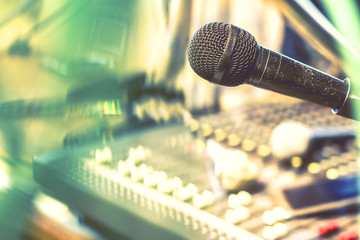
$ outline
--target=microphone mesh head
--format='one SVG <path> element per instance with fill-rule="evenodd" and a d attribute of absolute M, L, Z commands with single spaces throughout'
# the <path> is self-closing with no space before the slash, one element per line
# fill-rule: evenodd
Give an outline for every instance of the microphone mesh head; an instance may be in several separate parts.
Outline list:
<path fill-rule="evenodd" d="M 211 82 L 213 78 L 225 49 L 229 36 L 230 24 L 214 22 L 216 23 L 210 23 L 203 26 L 193 35 L 188 47 L 188 56 L 189 62 L 194 71 L 201 77 Z M 256 40 L 251 34 L 244 30 L 239 28 L 239 32 L 231 57 L 221 81 L 220 84 L 226 86 L 236 86 L 244 82 L 244 81 L 250 74 L 255 61 L 258 49 Z"/>

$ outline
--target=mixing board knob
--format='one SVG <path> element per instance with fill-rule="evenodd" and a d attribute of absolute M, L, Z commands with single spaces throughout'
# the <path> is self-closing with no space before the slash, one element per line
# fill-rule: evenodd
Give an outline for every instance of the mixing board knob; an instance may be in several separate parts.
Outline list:
<path fill-rule="evenodd" d="M 273 213 L 271 210 L 267 210 L 263 213 L 262 218 L 263 223 L 267 224 L 268 225 L 273 225 L 275 222 L 276 221 Z"/>
<path fill-rule="evenodd" d="M 250 204 L 252 201 L 252 196 L 250 195 L 251 194 L 245 191 L 240 191 L 237 195 L 239 196 L 241 205 L 246 206 L 250 205 Z"/>
<path fill-rule="evenodd" d="M 236 194 L 230 194 L 228 198 L 228 206 L 229 208 L 234 209 L 240 206 L 241 205 L 240 201 L 240 197 Z"/>
<path fill-rule="evenodd" d="M 286 224 L 282 223 L 277 223 L 273 226 L 274 232 L 275 230 L 276 239 L 286 236 L 286 235 L 288 232 L 288 228 Z"/>
<path fill-rule="evenodd" d="M 200 226 L 200 223 L 198 219 L 192 219 L 192 229 L 194 230 L 198 230 Z"/>
<path fill-rule="evenodd" d="M 193 198 L 193 205 L 198 208 L 203 208 L 207 207 L 211 205 L 215 202 L 215 197 L 213 193 L 207 190 L 205 190 L 200 194 L 196 194 Z"/>
<path fill-rule="evenodd" d="M 194 133 L 195 132 L 199 130 L 200 126 L 199 122 L 197 120 L 193 119 L 190 121 L 190 131 Z"/>
<path fill-rule="evenodd" d="M 275 240 L 276 238 L 276 234 L 274 229 L 270 226 L 266 226 L 263 230 L 262 232 L 262 236 L 267 240 Z"/>
<path fill-rule="evenodd" d="M 257 149 L 257 154 L 261 157 L 266 157 L 270 156 L 271 152 L 271 147 L 268 145 L 261 144 L 263 145 L 259 145 Z"/>
<path fill-rule="evenodd" d="M 137 154 L 136 149 L 131 147 L 128 152 L 128 160 L 130 160 L 134 162 L 135 162 L 137 158 Z"/>
<path fill-rule="evenodd" d="M 243 206 L 240 206 L 235 209 L 228 209 L 225 215 L 225 220 L 233 224 L 237 224 L 249 218 L 250 214 L 250 212 L 248 208 Z"/>
<path fill-rule="evenodd" d="M 156 171 L 148 175 L 144 176 L 144 185 L 148 187 L 156 187 L 162 182 L 166 181 L 167 177 L 167 174 L 165 172 L 161 171 Z"/>
<path fill-rule="evenodd" d="M 353 229 L 354 230 L 344 231 L 346 232 L 341 232 L 338 237 L 338 240 L 355 240 L 359 239 L 359 234 L 357 230 Z"/>
<path fill-rule="evenodd" d="M 331 234 L 338 230 L 339 227 L 337 221 L 333 219 L 329 219 L 324 223 L 320 224 L 319 228 L 318 226 L 318 231 L 319 235 L 324 236 Z"/>
<path fill-rule="evenodd" d="M 141 162 L 145 160 L 148 157 L 149 153 L 143 146 L 139 145 L 136 149 L 136 158 L 137 162 Z"/>
<path fill-rule="evenodd" d="M 196 140 L 196 152 L 199 153 L 203 153 L 206 147 L 206 145 L 204 141 L 202 140 Z"/>
<path fill-rule="evenodd" d="M 262 220 L 265 224 L 269 225 L 273 225 L 278 222 L 281 221 L 291 218 L 291 212 L 281 207 L 276 207 L 272 210 L 267 210 L 263 213 Z"/>
<path fill-rule="evenodd" d="M 100 164 L 103 163 L 108 163 L 112 161 L 112 153 L 110 148 L 108 147 L 106 147 L 102 149 L 96 149 L 95 154 L 95 161 Z"/>
<path fill-rule="evenodd" d="M 225 236 L 219 236 L 219 240 L 226 240 L 229 239 Z"/>
<path fill-rule="evenodd" d="M 145 160 L 150 157 L 151 153 L 151 151 L 150 150 L 146 148 L 141 145 L 140 145 L 135 148 L 133 148 L 131 147 L 128 152 L 128 156 L 127 161 L 131 161 L 133 164 L 137 164 L 141 163 Z"/>
<path fill-rule="evenodd" d="M 141 164 L 139 167 L 135 167 L 131 169 L 131 179 L 138 182 L 143 181 L 145 176 L 149 175 L 153 171 L 152 167 L 150 167 L 145 164 Z"/>
<path fill-rule="evenodd" d="M 252 196 L 247 192 L 245 191 L 241 191 L 237 194 L 230 194 L 228 198 L 228 207 L 232 209 L 234 209 L 242 205 L 242 206 L 246 206 L 250 204 L 252 200 Z"/>
<path fill-rule="evenodd" d="M 100 149 L 96 149 L 95 154 L 95 160 L 97 163 L 101 163 L 102 159 L 102 150 Z"/>
<path fill-rule="evenodd" d="M 175 196 L 179 199 L 183 201 L 186 201 L 194 197 L 195 193 L 196 195 L 198 191 L 198 189 L 194 184 L 190 183 L 185 187 L 182 187 L 178 188 L 176 192 L 175 191 Z"/>
<path fill-rule="evenodd" d="M 228 145 L 232 147 L 238 146 L 240 144 L 241 140 L 240 136 L 236 134 L 233 133 L 229 135 L 228 138 Z"/>
<path fill-rule="evenodd" d="M 288 231 L 289 231 L 287 225 L 283 223 L 277 223 L 273 226 L 266 226 L 263 230 L 262 234 L 265 239 L 269 240 L 273 240 L 278 239 L 287 235 Z"/>
<path fill-rule="evenodd" d="M 288 219 L 291 217 L 291 212 L 281 207 L 275 207 L 272 212 L 273 212 L 276 221 L 280 221 Z"/>
<path fill-rule="evenodd" d="M 210 234 L 210 239 L 217 239 L 218 235 L 219 234 L 215 231 L 211 231 Z"/>
<path fill-rule="evenodd" d="M 227 135 L 224 129 L 219 128 L 214 131 L 215 139 L 216 141 L 220 142 L 225 140 Z"/>
<path fill-rule="evenodd" d="M 251 151 L 255 150 L 256 146 L 256 142 L 250 139 L 245 139 L 242 143 L 242 149 L 247 152 L 251 152 Z"/>
<path fill-rule="evenodd" d="M 203 225 L 201 228 L 201 233 L 205 235 L 206 234 L 208 233 L 209 229 L 210 228 L 206 225 Z"/>
<path fill-rule="evenodd" d="M 202 130 L 203 137 L 208 137 L 213 133 L 213 129 L 210 124 L 204 124 L 201 126 Z"/>
<path fill-rule="evenodd" d="M 133 181 L 138 181 L 139 183 L 142 179 L 143 181 L 143 177 L 138 168 L 134 166 L 131 170 L 130 176 Z"/>
<path fill-rule="evenodd" d="M 128 161 L 119 161 L 118 164 L 118 173 L 122 176 L 129 176 L 131 172 L 132 168 L 136 167 Z"/>
<path fill-rule="evenodd" d="M 157 190 L 164 193 L 170 194 L 174 192 L 174 191 L 182 186 L 182 180 L 180 178 L 176 177 L 169 179 L 159 183 L 157 187 Z"/>

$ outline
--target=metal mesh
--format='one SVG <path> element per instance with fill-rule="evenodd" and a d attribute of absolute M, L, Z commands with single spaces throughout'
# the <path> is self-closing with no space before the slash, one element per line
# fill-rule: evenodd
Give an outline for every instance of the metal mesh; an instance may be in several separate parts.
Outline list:
<path fill-rule="evenodd" d="M 209 23 L 200 28 L 194 35 L 189 43 L 188 52 L 189 63 L 195 72 L 201 77 L 207 80 L 211 81 L 215 73 L 221 57 L 224 52 L 229 34 L 229 30 L 230 24 L 222 23 Z M 254 37 L 249 33 L 243 29 L 239 29 L 239 34 L 230 60 L 220 84 L 226 86 L 236 86 L 242 83 L 250 73 L 256 57 L 257 51 L 257 43 Z"/>

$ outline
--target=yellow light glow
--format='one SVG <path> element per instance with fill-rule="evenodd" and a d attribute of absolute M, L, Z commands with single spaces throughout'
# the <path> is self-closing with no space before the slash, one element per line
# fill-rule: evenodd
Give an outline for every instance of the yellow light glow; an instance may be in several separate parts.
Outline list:
<path fill-rule="evenodd" d="M 271 153 L 271 147 L 267 145 L 259 145 L 257 149 L 257 154 L 261 157 L 266 157 L 270 155 Z"/>
<path fill-rule="evenodd" d="M 334 168 L 331 168 L 327 170 L 326 173 L 326 177 L 331 180 L 337 179 L 340 175 L 340 174 L 338 170 Z"/>
<path fill-rule="evenodd" d="M 256 144 L 253 140 L 249 139 L 245 139 L 242 144 L 242 149 L 247 152 L 251 152 L 252 151 L 256 148 Z"/>
<path fill-rule="evenodd" d="M 4 169 L 2 168 L 0 168 L 0 193 L 3 190 L 8 189 L 6 188 L 10 187 L 10 179 L 8 175 Z"/>
<path fill-rule="evenodd" d="M 104 107 L 103 112 L 105 114 L 109 114 L 110 113 L 109 110 L 109 105 L 107 101 L 104 101 L 103 103 Z"/>
<path fill-rule="evenodd" d="M 308 172 L 312 174 L 316 174 L 320 172 L 321 170 L 321 165 L 318 163 L 313 162 L 309 164 L 308 167 Z"/>
<path fill-rule="evenodd" d="M 300 157 L 296 156 L 294 157 L 292 157 L 291 160 L 291 165 L 295 168 L 297 168 L 301 166 L 302 164 L 302 159 Z"/>
<path fill-rule="evenodd" d="M 232 147 L 239 145 L 241 141 L 241 138 L 236 134 L 230 134 L 228 137 L 228 145 Z"/>
<path fill-rule="evenodd" d="M 226 133 L 224 130 L 219 128 L 220 129 L 216 129 L 214 133 L 215 135 L 215 140 L 219 142 L 224 140 L 225 139 L 227 134 Z"/>
<path fill-rule="evenodd" d="M 198 121 L 194 119 L 193 118 L 190 122 L 190 131 L 193 132 L 197 131 L 199 129 L 200 125 Z"/>
<path fill-rule="evenodd" d="M 210 136 L 213 132 L 213 130 L 211 126 L 212 125 L 207 124 L 203 124 L 201 128 L 202 128 L 203 136 L 206 137 Z"/>

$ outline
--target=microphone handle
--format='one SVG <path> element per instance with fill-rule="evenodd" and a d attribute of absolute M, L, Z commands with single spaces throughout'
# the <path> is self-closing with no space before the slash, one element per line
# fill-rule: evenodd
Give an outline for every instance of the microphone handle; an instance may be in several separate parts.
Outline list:
<path fill-rule="evenodd" d="M 286 56 L 268 49 L 258 45 L 259 49 L 257 55 L 257 59 L 254 65 L 254 70 L 252 75 L 243 82 L 251 85 L 293 97 L 299 98 L 305 100 L 321 105 L 332 108 L 334 113 L 341 115 L 341 110 L 347 99 L 350 89 L 350 81 L 347 79 L 344 81 L 327 74 Z M 348 118 L 352 116 L 344 116 Z M 348 115 L 348 113 L 343 114 Z"/>

